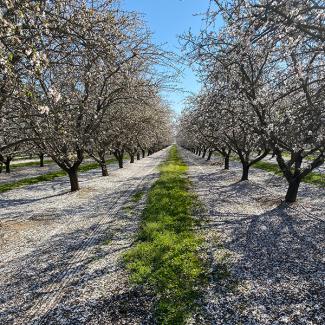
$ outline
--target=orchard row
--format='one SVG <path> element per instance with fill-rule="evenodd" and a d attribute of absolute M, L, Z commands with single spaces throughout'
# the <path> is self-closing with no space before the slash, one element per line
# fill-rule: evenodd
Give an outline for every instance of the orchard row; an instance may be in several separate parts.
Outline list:
<path fill-rule="evenodd" d="M 79 189 L 77 171 L 86 154 L 98 162 L 102 168 L 103 175 L 107 175 L 105 162 L 109 152 L 113 152 L 122 167 L 123 154 L 127 151 L 133 163 L 135 155 L 145 151 L 154 152 L 167 145 L 170 141 L 172 131 L 170 110 L 159 94 L 166 81 L 163 68 L 168 62 L 168 55 L 151 42 L 151 34 L 137 13 L 122 11 L 118 0 L 85 2 L 80 0 L 32 1 L 25 0 L 19 1 L 7 0 L 1 2 L 0 31 L 0 161 L 7 164 L 16 155 L 36 153 L 49 156 L 69 175 L 72 192 Z"/>
<path fill-rule="evenodd" d="M 242 165 L 242 180 L 247 180 L 250 167 L 271 153 L 275 156 L 280 169 L 288 183 L 286 202 L 296 201 L 300 182 L 310 173 L 324 163 L 325 137 L 325 9 L 323 1 L 313 0 L 258 1 L 252 0 L 217 0 L 212 2 L 206 17 L 206 26 L 199 35 L 188 34 L 183 37 L 184 45 L 191 63 L 197 68 L 197 72 L 203 84 L 200 94 L 189 98 L 188 105 L 181 118 L 178 133 L 178 141 L 184 146 L 195 151 L 207 150 L 218 151 L 225 159 L 225 168 L 227 168 L 230 154 L 235 152 Z M 216 27 L 222 16 L 224 24 L 218 31 Z"/>

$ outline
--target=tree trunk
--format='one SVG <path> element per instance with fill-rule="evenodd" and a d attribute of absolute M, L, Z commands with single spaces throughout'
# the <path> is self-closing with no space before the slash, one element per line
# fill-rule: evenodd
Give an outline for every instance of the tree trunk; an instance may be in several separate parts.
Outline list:
<path fill-rule="evenodd" d="M 71 188 L 71 192 L 74 192 L 79 190 L 79 185 L 78 178 L 77 169 L 73 168 L 71 168 L 68 172 Z"/>
<path fill-rule="evenodd" d="M 141 158 L 140 152 L 137 152 L 137 160 L 140 160 Z"/>
<path fill-rule="evenodd" d="M 211 149 L 208 154 L 207 161 L 210 161 L 212 156 L 213 152 Z"/>
<path fill-rule="evenodd" d="M 2 173 L 3 165 L 2 161 L 1 163 L 0 161 L 0 173 Z"/>
<path fill-rule="evenodd" d="M 202 158 L 205 158 L 207 150 L 205 149 L 204 148 Z"/>
<path fill-rule="evenodd" d="M 201 156 L 201 150 L 199 150 L 198 155 L 199 156 Z"/>
<path fill-rule="evenodd" d="M 134 154 L 130 154 L 130 163 L 134 163 L 135 162 L 135 158 Z"/>
<path fill-rule="evenodd" d="M 228 154 L 224 156 L 224 168 L 225 170 L 229 170 L 229 167 L 230 155 Z"/>
<path fill-rule="evenodd" d="M 145 158 L 145 151 L 146 150 L 142 149 L 142 158 Z"/>
<path fill-rule="evenodd" d="M 6 172 L 6 173 L 10 173 L 11 169 L 10 171 L 10 163 L 12 159 L 9 157 L 7 157 L 5 162 Z"/>
<path fill-rule="evenodd" d="M 42 152 L 40 155 L 39 153 L 40 163 L 40 167 L 44 167 L 44 155 Z"/>
<path fill-rule="evenodd" d="M 123 156 L 121 157 L 119 157 L 118 160 L 119 168 L 123 168 Z"/>
<path fill-rule="evenodd" d="M 242 176 L 241 181 L 243 181 L 248 180 L 249 169 L 249 165 L 246 163 L 242 163 Z"/>
<path fill-rule="evenodd" d="M 124 153 L 124 149 L 122 150 L 116 150 L 114 153 L 114 155 L 115 157 L 118 162 L 119 168 L 123 168 L 123 163 Z"/>
<path fill-rule="evenodd" d="M 292 180 L 289 182 L 289 186 L 285 197 L 285 202 L 290 203 L 292 203 L 296 201 L 299 187 L 300 183 L 300 179 L 298 178 L 299 179 L 295 178 L 297 179 Z"/>
<path fill-rule="evenodd" d="M 108 176 L 108 171 L 107 166 L 105 161 L 102 161 L 100 164 L 102 172 L 102 176 L 104 176 L 104 177 Z"/>

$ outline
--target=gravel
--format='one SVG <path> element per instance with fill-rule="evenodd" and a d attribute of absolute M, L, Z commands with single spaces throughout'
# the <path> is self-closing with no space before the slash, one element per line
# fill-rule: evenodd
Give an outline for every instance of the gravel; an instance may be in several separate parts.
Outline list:
<path fill-rule="evenodd" d="M 251 168 L 249 181 L 239 182 L 241 173 L 239 164 L 235 162 L 231 163 L 231 171 L 225 171 L 217 161 L 210 163 L 182 149 L 182 156 L 189 165 L 189 176 L 193 183 L 196 192 L 206 208 L 201 217 L 208 221 L 199 229 L 205 237 L 211 268 L 210 282 L 201 301 L 202 311 L 196 315 L 193 324 L 248 325 L 280 324 L 325 325 L 325 311 L 324 307 L 325 295 L 325 265 L 324 254 L 325 232 L 325 190 L 308 184 L 301 184 L 298 202 L 289 206 L 282 202 L 286 189 L 286 183 L 282 178 L 258 169 Z"/>
<path fill-rule="evenodd" d="M 137 231 L 141 212 L 144 206 L 145 197 L 137 204 L 133 203 L 131 197 L 137 191 L 145 191 L 158 176 L 157 165 L 165 158 L 166 149 L 133 164 L 127 164 L 125 169 L 118 169 L 115 165 L 110 167 L 110 177 L 102 178 L 98 169 L 80 175 L 81 191 L 69 194 L 69 184 L 66 177 L 57 178 L 53 181 L 36 184 L 0 194 L 0 320 L 0 324 L 141 324 L 150 318 L 150 310 L 153 298 L 141 288 L 129 286 L 127 275 L 121 264 L 121 256 L 132 244 Z"/>

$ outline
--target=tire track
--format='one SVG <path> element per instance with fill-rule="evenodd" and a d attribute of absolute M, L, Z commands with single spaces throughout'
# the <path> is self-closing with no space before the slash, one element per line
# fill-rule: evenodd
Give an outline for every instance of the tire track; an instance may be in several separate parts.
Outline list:
<path fill-rule="evenodd" d="M 126 192 L 122 191 L 122 194 L 115 199 L 109 207 L 105 206 L 102 217 L 94 223 L 90 222 L 95 220 L 90 219 L 90 221 L 86 226 L 92 227 L 92 230 L 89 236 L 83 240 L 77 251 L 69 261 L 70 267 L 53 279 L 53 284 L 46 288 L 48 293 L 42 296 L 37 303 L 33 305 L 23 317 L 15 320 L 15 324 L 29 323 L 38 325 L 45 324 L 50 311 L 55 307 L 62 298 L 64 294 L 64 289 L 68 287 L 72 280 L 74 275 L 78 273 L 82 268 L 82 264 L 78 265 L 78 261 L 82 260 L 89 253 L 84 248 L 92 244 L 96 241 L 96 235 L 107 228 L 106 222 L 111 220 L 129 199 L 152 174 L 155 169 L 164 158 L 165 154 L 168 149 L 165 150 L 149 157 L 149 161 L 158 156 L 161 155 L 161 159 L 157 159 L 157 161 L 151 169 L 145 172 L 141 179 L 131 185 L 132 189 Z M 122 188 L 126 185 L 130 186 L 131 179 L 138 174 L 138 168 L 134 171 L 130 171 L 123 182 L 121 182 L 116 190 Z M 95 212 L 99 214 L 101 213 L 100 209 Z M 110 214 L 104 212 L 110 209 Z"/>

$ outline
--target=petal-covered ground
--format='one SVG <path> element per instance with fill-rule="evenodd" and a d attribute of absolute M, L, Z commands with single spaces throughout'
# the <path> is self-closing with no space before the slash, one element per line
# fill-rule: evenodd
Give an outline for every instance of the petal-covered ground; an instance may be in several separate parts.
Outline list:
<path fill-rule="evenodd" d="M 58 178 L 51 182 L 45 182 L 0 194 L 0 293 L 0 324 L 139 324 L 147 318 L 152 298 L 144 293 L 134 291 L 127 282 L 128 278 L 120 262 L 120 258 L 133 242 L 138 226 L 139 216 L 143 207 L 144 199 L 137 203 L 133 202 L 132 195 L 140 191 L 146 191 L 158 175 L 157 165 L 166 157 L 166 149 L 133 164 L 128 164 L 123 170 L 111 165 L 109 177 L 100 177 L 98 169 L 80 175 L 81 190 L 76 193 L 69 193 L 68 178 Z"/>
<path fill-rule="evenodd" d="M 281 202 L 285 194 L 286 184 L 283 179 L 261 170 L 251 168 L 249 181 L 239 182 L 241 172 L 239 163 L 232 163 L 230 171 L 224 171 L 217 161 L 209 163 L 186 150 L 182 150 L 183 158 L 190 167 L 189 174 L 197 194 L 206 207 L 206 212 L 203 217 L 207 219 L 201 230 L 206 239 L 212 266 L 211 278 L 202 303 L 204 312 L 195 319 L 195 324 L 245 325 L 282 324 L 320 325 L 325 323 L 325 312 L 324 308 L 325 294 L 324 288 L 325 274 L 324 254 L 325 236 L 325 190 L 302 183 L 298 202 L 289 207 Z"/>

